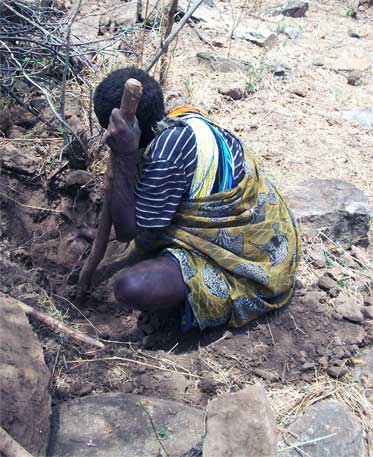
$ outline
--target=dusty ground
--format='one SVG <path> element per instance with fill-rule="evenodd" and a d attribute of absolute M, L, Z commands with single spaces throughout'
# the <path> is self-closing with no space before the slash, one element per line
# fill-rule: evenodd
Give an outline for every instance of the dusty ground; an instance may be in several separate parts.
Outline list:
<path fill-rule="evenodd" d="M 53 378 L 51 388 L 55 401 L 101 391 L 121 391 L 153 395 L 182 400 L 193 405 L 202 405 L 219 392 L 236 390 L 258 379 L 267 385 L 281 425 L 317 398 L 332 396 L 341 399 L 360 419 L 368 430 L 372 425 L 363 385 L 352 378 L 350 368 L 359 362 L 357 355 L 360 348 L 372 345 L 372 321 L 354 323 L 339 319 L 333 305 L 338 294 L 362 302 L 371 294 L 372 248 L 351 251 L 321 238 L 304 239 L 304 252 L 296 295 L 290 306 L 240 330 L 217 329 L 183 335 L 178 331 L 178 316 L 141 316 L 136 312 L 118 308 L 111 293 L 110 275 L 123 267 L 123 251 L 113 244 L 97 277 L 99 285 L 82 306 L 74 300 L 74 287 L 80 262 L 80 246 L 73 248 L 69 238 L 76 228 L 95 222 L 100 198 L 101 175 L 81 189 L 65 186 L 70 165 L 57 161 L 61 140 L 60 136 L 48 137 L 42 125 L 38 124 L 15 138 L 0 140 L 2 147 L 11 145 L 26 150 L 36 161 L 32 175 L 4 169 L 1 185 L 1 247 L 5 255 L 0 261 L 1 290 L 43 309 L 81 330 L 108 341 L 105 350 L 99 351 L 81 347 L 35 323 Z M 254 149 L 261 164 L 281 189 L 310 176 L 347 179 L 372 197 L 373 167 L 372 131 L 337 118 L 336 113 L 358 107 L 373 106 L 373 78 L 371 68 L 362 72 L 362 86 L 353 86 L 347 83 L 348 72 L 337 69 L 353 62 L 357 67 L 372 64 L 373 46 L 373 9 L 361 9 L 356 20 L 347 16 L 348 1 L 314 2 L 305 19 L 258 17 L 271 2 L 257 2 L 254 9 L 246 8 L 248 2 L 218 2 L 217 21 L 184 28 L 173 48 L 165 92 L 170 103 L 182 100 L 200 107 L 222 124 L 234 129 L 244 141 Z M 270 49 L 261 48 L 244 40 L 229 39 L 230 31 L 246 27 L 270 29 L 278 34 L 276 44 Z M 249 69 L 225 73 L 215 72 L 207 61 L 196 57 L 200 51 L 251 63 Z M 71 86 L 70 105 L 74 122 L 87 123 L 87 93 L 78 94 Z M 255 91 L 242 100 L 235 101 L 219 94 L 218 89 L 232 84 L 247 87 Z M 125 63 L 136 63 L 117 55 L 102 60 L 101 72 L 91 77 L 93 83 L 109 70 Z M 156 49 L 159 32 L 154 29 L 146 33 L 144 61 Z M 329 291 L 321 290 L 316 283 L 326 273 L 336 281 L 336 287 Z M 104 167 L 92 144 L 92 158 L 88 169 L 97 175 Z M 293 41 L 280 32 L 290 26 L 300 30 L 301 36 Z M 272 68 L 278 64 L 288 67 L 285 79 L 275 79 Z M 320 269 L 313 266 L 315 252 L 325 259 Z M 131 44 L 141 42 L 142 30 L 131 36 Z M 358 33 L 362 38 L 351 37 L 350 31 Z"/>

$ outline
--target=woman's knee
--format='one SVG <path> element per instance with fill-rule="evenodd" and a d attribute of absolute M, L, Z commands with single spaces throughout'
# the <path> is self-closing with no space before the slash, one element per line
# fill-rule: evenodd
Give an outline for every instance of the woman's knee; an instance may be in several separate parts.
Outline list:
<path fill-rule="evenodd" d="M 118 302 L 122 304 L 131 305 L 135 305 L 139 303 L 144 292 L 144 288 L 142 282 L 138 276 L 133 272 L 130 271 L 123 274 L 115 281 L 114 288 L 114 294 Z"/>

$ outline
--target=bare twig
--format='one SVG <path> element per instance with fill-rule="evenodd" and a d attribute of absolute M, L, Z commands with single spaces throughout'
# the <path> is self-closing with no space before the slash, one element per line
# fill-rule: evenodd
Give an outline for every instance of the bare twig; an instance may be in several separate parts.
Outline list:
<path fill-rule="evenodd" d="M 138 402 L 146 414 L 149 418 L 153 431 L 157 440 L 164 452 L 167 457 L 169 457 L 170 454 L 169 454 L 161 440 L 156 429 L 153 419 L 150 412 L 146 409 L 142 401 Z"/>
<path fill-rule="evenodd" d="M 174 22 L 176 11 L 177 13 L 178 0 L 173 0 L 168 13 L 168 17 L 164 37 L 165 41 L 171 33 Z M 167 75 L 167 64 L 168 60 L 167 57 L 168 51 L 168 47 L 162 56 L 160 70 L 160 83 L 162 87 L 165 84 Z"/>
<path fill-rule="evenodd" d="M 99 348 L 103 348 L 105 347 L 103 343 L 95 339 L 76 330 L 71 329 L 65 325 L 48 315 L 22 302 L 0 292 L 0 296 L 2 300 L 9 302 L 13 305 L 18 306 L 25 312 L 25 314 L 43 323 L 52 329 L 57 330 L 67 335 L 73 339 L 77 341 L 92 345 Z"/>
<path fill-rule="evenodd" d="M 67 26 L 66 45 L 65 59 L 63 73 L 61 89 L 60 102 L 60 111 L 61 119 L 65 122 L 65 107 L 66 85 L 67 77 L 69 73 L 70 69 L 69 61 L 70 61 L 71 32 L 72 26 L 81 8 L 82 0 L 78 0 L 77 4 L 76 9 Z M 68 142 L 68 138 L 66 132 L 63 133 L 64 141 L 65 146 Z M 62 149 L 61 151 L 59 161 L 62 162 Z"/>
<path fill-rule="evenodd" d="M 2 454 L 6 457 L 32 457 L 32 455 L 19 444 L 0 426 L 0 450 Z"/>
<path fill-rule="evenodd" d="M 178 27 L 175 28 L 174 32 L 171 33 L 163 43 L 162 41 L 160 48 L 154 56 L 149 63 L 144 66 L 144 71 L 149 72 L 157 62 L 162 55 L 168 48 L 170 44 L 176 37 L 197 8 L 202 4 L 204 0 L 195 0 L 195 1 L 190 8 L 185 14 L 179 23 Z"/>

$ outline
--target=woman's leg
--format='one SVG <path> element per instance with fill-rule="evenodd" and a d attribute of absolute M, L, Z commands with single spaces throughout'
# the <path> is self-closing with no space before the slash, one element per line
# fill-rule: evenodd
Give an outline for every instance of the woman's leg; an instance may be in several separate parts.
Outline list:
<path fill-rule="evenodd" d="M 140 262 L 124 271 L 115 282 L 114 289 L 115 296 L 118 302 L 145 311 L 155 311 L 158 309 L 166 309 L 175 308 L 183 305 L 184 301 L 185 286 L 179 266 L 171 259 L 167 257 L 160 257 Z"/>

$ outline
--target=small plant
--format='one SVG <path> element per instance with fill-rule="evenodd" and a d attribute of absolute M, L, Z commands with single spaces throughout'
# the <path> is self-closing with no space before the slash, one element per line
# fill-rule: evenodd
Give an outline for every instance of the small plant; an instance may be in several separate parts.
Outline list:
<path fill-rule="evenodd" d="M 357 11 L 355 7 L 351 5 L 350 4 L 347 8 L 346 13 L 346 17 L 349 17 L 355 19 L 357 18 Z"/>

